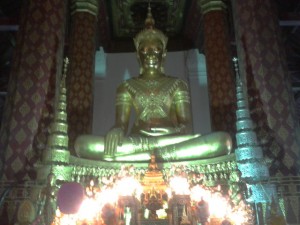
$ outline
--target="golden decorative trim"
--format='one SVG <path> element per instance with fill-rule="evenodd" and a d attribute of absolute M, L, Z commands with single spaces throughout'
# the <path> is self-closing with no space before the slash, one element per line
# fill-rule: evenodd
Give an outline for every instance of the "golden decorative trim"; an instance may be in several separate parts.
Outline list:
<path fill-rule="evenodd" d="M 225 3 L 221 0 L 198 0 L 198 3 L 201 9 L 203 15 L 211 11 L 218 11 L 225 10 L 227 7 Z"/>
<path fill-rule="evenodd" d="M 72 175 L 73 167 L 71 166 L 59 165 L 55 165 L 52 169 L 53 174 L 54 174 L 56 179 L 58 180 L 65 181 L 72 181 Z"/>
<path fill-rule="evenodd" d="M 70 153 L 69 151 L 61 150 L 45 150 L 43 156 L 43 162 L 46 163 L 69 163 Z"/>
<path fill-rule="evenodd" d="M 34 220 L 36 217 L 35 207 L 32 201 L 28 199 L 24 199 L 20 204 L 17 214 L 17 219 L 19 223 L 17 224 L 31 224 Z"/>
<path fill-rule="evenodd" d="M 61 135 L 58 134 L 54 135 L 50 135 L 48 138 L 48 149 L 60 150 L 64 150 L 68 151 L 68 136 L 64 135 Z"/>
<path fill-rule="evenodd" d="M 71 7 L 71 15 L 75 14 L 77 12 L 86 12 L 91 14 L 95 16 L 99 15 L 98 14 L 98 7 L 99 5 L 97 0 L 72 0 Z"/>
<path fill-rule="evenodd" d="M 180 161 L 179 165 L 180 164 L 184 165 L 197 166 L 203 166 L 215 164 L 227 164 L 225 169 L 230 171 L 236 169 L 235 155 L 233 152 L 232 154 L 213 158 L 205 159 L 201 159 L 189 161 Z M 123 165 L 127 166 L 131 166 L 133 162 L 111 162 L 99 160 L 98 161 L 94 160 L 85 159 L 70 155 L 70 165 L 74 166 L 74 167 L 78 166 L 83 167 L 94 167 L 113 168 L 118 169 Z M 136 162 L 135 164 L 134 162 L 134 167 L 140 169 L 147 169 L 148 167 L 148 163 L 142 162 Z M 169 168 L 177 162 L 165 162 L 163 163 L 158 163 L 159 168 Z"/>

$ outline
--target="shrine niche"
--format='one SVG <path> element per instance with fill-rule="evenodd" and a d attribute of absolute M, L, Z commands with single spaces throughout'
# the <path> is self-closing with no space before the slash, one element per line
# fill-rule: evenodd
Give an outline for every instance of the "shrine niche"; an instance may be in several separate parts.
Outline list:
<path fill-rule="evenodd" d="M 198 224 L 253 224 L 255 220 L 261 222 L 267 220 L 256 215 L 268 212 L 268 205 L 272 198 L 272 208 L 269 220 L 279 219 L 284 222 L 277 205 L 275 187 L 268 182 L 269 172 L 256 136 L 244 96 L 242 83 L 239 76 L 235 58 L 237 97 L 237 149 L 232 149 L 231 135 L 222 131 L 203 135 L 189 133 L 188 123 L 190 119 L 189 110 L 190 106 L 188 85 L 183 81 L 164 74 L 163 63 L 166 52 L 167 37 L 155 28 L 149 5 L 145 29 L 138 34 L 134 40 L 141 68 L 139 76 L 123 82 L 118 88 L 116 103 L 117 110 L 116 123 L 105 137 L 85 134 L 77 138 L 75 148 L 78 155 L 70 155 L 68 144 L 68 124 L 66 106 L 67 89 L 65 85 L 67 60 L 61 81 L 53 121 L 49 127 L 50 133 L 42 160 L 36 164 L 37 182 L 28 186 L 30 190 L 30 200 L 24 200 L 18 209 L 18 222 L 22 224 L 95 224 L 99 225 L 118 224 L 132 225 L 139 224 L 167 224 L 171 225 Z M 127 128 L 128 111 L 131 106 L 136 109 L 137 119 L 130 133 Z"/>
<path fill-rule="evenodd" d="M 62 77 L 60 93 L 54 120 L 52 124 L 52 130 L 44 156 L 43 162 L 37 165 L 38 177 L 41 179 L 49 173 L 54 174 L 55 182 L 50 178 L 45 190 L 45 196 L 47 200 L 40 199 L 42 207 L 37 218 L 44 220 L 48 218 L 49 209 L 53 209 L 56 196 L 62 196 L 59 191 L 63 189 L 75 193 L 70 195 L 70 199 L 57 199 L 57 212 L 53 214 L 54 220 L 52 224 L 76 223 L 81 224 L 154 224 L 192 224 L 208 222 L 212 224 L 219 224 L 223 221 L 229 221 L 233 224 L 237 224 L 237 218 L 244 220 L 245 224 L 251 224 L 253 219 L 253 213 L 244 200 L 245 186 L 238 172 L 234 154 L 207 159 L 203 159 L 175 162 L 158 162 L 153 154 L 149 162 L 132 163 L 128 162 L 109 162 L 84 159 L 69 155 L 67 148 L 67 132 L 63 133 L 61 128 L 66 131 L 67 124 L 66 119 L 66 88 Z M 72 202 L 78 202 L 67 207 L 64 203 Z M 80 201 L 73 201 L 77 196 Z M 83 199 L 80 193 L 84 193 Z"/>
<path fill-rule="evenodd" d="M 150 162 L 131 163 L 133 162 L 99 161 L 70 156 L 67 150 L 67 132 L 63 133 L 58 128 L 67 127 L 65 112 L 66 102 L 64 80 L 62 80 L 58 105 L 54 122 L 52 124 L 52 130 L 43 161 L 38 168 L 40 179 L 50 172 L 55 175 L 56 183 L 49 182 L 46 189 L 51 191 L 46 196 L 55 200 L 56 198 L 54 193 L 66 184 L 75 183 L 80 186 L 85 196 L 78 205 L 77 212 L 69 213 L 63 206 L 59 206 L 54 216 L 53 224 L 62 224 L 66 221 L 81 224 L 124 224 L 128 225 L 143 224 L 195 224 L 199 223 L 216 224 L 226 223 L 235 224 L 253 224 L 254 218 L 254 210 L 245 200 L 250 198 L 256 192 L 248 193 L 247 184 L 241 176 L 235 154 L 226 155 L 207 159 L 197 159 L 173 162 L 157 162 L 155 155 L 151 155 Z M 44 210 L 40 211 L 39 218 L 45 218 L 49 201 L 43 202 Z M 238 85 L 239 106 L 244 106 L 242 88 Z M 239 153 L 238 160 L 242 162 L 249 156 Z M 240 112 L 245 116 L 245 109 Z M 66 198 L 64 202 L 69 202 Z"/>
<path fill-rule="evenodd" d="M 68 62 L 66 58 L 63 76 L 60 83 L 59 96 L 51 129 L 43 159 L 37 166 L 38 180 L 48 177 L 47 186 L 39 191 L 43 197 L 39 200 L 40 208 L 37 219 L 53 224 L 86 224 L 107 225 L 122 224 L 127 225 L 154 224 L 184 225 L 205 224 L 253 224 L 254 220 L 253 208 L 246 202 L 250 199 L 262 201 L 273 194 L 271 186 L 260 183 L 268 177 L 267 166 L 261 161 L 253 162 L 253 158 L 262 159 L 261 150 L 256 144 L 249 113 L 246 107 L 238 72 L 236 70 L 237 77 L 238 119 L 241 119 L 241 132 L 237 133 L 238 149 L 232 154 L 232 140 L 227 132 L 214 132 L 210 134 L 189 134 L 190 108 L 188 89 L 185 81 L 165 75 L 162 63 L 166 52 L 167 37 L 160 31 L 155 28 L 150 6 L 149 5 L 144 29 L 134 39 L 141 67 L 139 77 L 124 81 L 118 88 L 116 100 L 116 123 L 105 137 L 90 135 L 80 135 L 75 142 L 76 156 L 70 155 L 68 148 L 68 128 L 66 108 L 66 90 L 65 82 Z M 136 119 L 130 133 L 128 129 L 129 112 L 132 106 L 136 111 Z M 270 194 L 261 193 L 269 187 Z M 24 207 L 19 208 L 20 216 L 24 211 Z"/>

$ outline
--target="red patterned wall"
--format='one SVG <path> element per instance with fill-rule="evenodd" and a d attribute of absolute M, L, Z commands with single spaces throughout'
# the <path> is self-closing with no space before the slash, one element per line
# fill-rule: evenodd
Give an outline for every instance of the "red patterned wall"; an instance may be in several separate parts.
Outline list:
<path fill-rule="evenodd" d="M 204 30 L 204 48 L 206 59 L 210 107 L 212 129 L 215 131 L 220 130 L 229 132 L 234 137 L 236 128 L 235 127 L 235 113 L 236 107 L 235 84 L 231 60 L 231 55 L 229 35 L 228 26 L 226 20 L 226 12 L 221 10 L 207 12 L 204 16 L 203 20 Z"/>
<path fill-rule="evenodd" d="M 81 134 L 91 133 L 92 128 L 93 96 L 93 83 L 94 69 L 95 47 L 96 30 L 97 20 L 96 16 L 86 12 L 77 12 L 71 17 L 70 49 L 68 54 L 70 59 L 70 65 L 68 70 L 67 85 L 68 104 L 67 109 L 68 113 L 69 141 L 70 150 L 73 151 L 73 144 L 77 136 Z"/>
<path fill-rule="evenodd" d="M 47 136 L 47 129 L 53 109 L 53 104 L 55 89 L 55 77 L 60 71 L 58 59 L 62 59 L 62 51 L 64 42 L 65 6 L 64 1 L 56 0 L 35 0 L 27 2 L 22 11 L 20 27 L 18 34 L 8 89 L 7 99 L 4 111 L 4 118 L 0 136 L 0 147 L 2 156 L 2 160 L 5 160 L 4 175 L 3 179 L 12 180 L 21 180 L 29 177 L 34 179 L 33 166 L 45 145 L 46 138 L 41 138 Z"/>
<path fill-rule="evenodd" d="M 247 84 L 249 103 L 252 118 L 257 126 L 256 130 L 265 154 L 273 160 L 270 170 L 271 174 L 294 175 L 298 174 L 299 166 L 297 160 L 299 160 L 299 135 L 296 134 L 297 126 L 294 100 L 292 94 L 290 81 L 287 69 L 286 60 L 280 34 L 280 29 L 277 16 L 270 0 L 254 0 L 250 1 L 234 1 L 233 8 L 238 49 L 238 53 L 241 64 L 241 74 L 245 75 Z"/>

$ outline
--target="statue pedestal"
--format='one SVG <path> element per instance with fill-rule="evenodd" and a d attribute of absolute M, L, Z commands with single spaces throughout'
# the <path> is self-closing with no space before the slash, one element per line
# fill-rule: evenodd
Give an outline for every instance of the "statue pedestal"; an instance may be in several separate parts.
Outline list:
<path fill-rule="evenodd" d="M 158 219 L 158 216 L 156 212 L 158 210 L 163 209 L 164 202 L 167 202 L 167 198 L 166 189 L 167 187 L 165 181 L 164 181 L 162 172 L 159 169 L 155 161 L 155 157 L 156 156 L 152 155 L 150 164 L 148 166 L 148 171 L 146 171 L 145 175 L 142 181 L 143 191 L 142 197 L 141 200 L 143 207 L 145 210 L 149 210 L 149 218 L 146 219 L 154 219 L 154 220 Z"/>

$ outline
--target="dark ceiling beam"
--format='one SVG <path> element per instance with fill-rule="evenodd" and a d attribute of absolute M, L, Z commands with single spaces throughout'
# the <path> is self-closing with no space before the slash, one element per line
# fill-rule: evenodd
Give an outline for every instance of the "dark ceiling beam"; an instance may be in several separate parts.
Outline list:
<path fill-rule="evenodd" d="M 300 26 L 300 20 L 280 20 L 279 23 L 280 26 Z"/>
<path fill-rule="evenodd" d="M 282 26 L 299 26 L 300 24 L 300 13 L 296 12 L 283 12 L 285 13 L 280 13 L 279 16 L 279 24 Z"/>
<path fill-rule="evenodd" d="M 18 31 L 19 27 L 19 25 L 1 25 L 0 23 L 0 31 Z"/>
<path fill-rule="evenodd" d="M 280 26 L 300 26 L 300 14 L 298 13 L 290 12 L 286 12 L 288 13 L 282 13 L 279 17 L 279 22 Z"/>
<path fill-rule="evenodd" d="M 19 24 L 17 19 L 16 18 L 12 18 L 2 17 L 4 18 L 0 18 L 0 31 L 17 31 L 19 27 Z"/>

